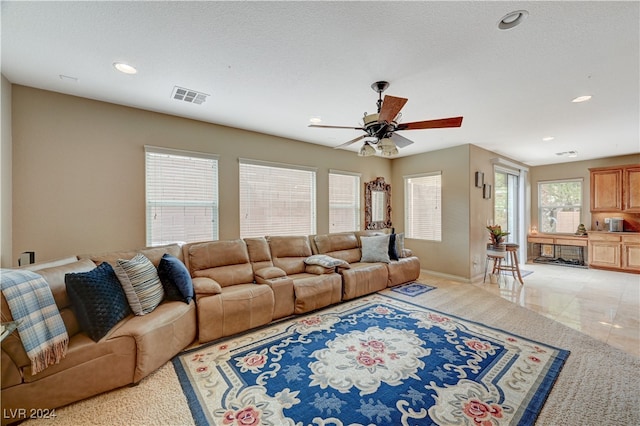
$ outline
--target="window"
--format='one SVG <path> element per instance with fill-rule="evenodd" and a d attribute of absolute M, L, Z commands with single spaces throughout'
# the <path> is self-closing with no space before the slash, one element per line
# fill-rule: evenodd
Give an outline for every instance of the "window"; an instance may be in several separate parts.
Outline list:
<path fill-rule="evenodd" d="M 250 160 L 240 159 L 239 171 L 240 199 L 240 234 L 242 238 L 270 235 L 307 235 L 316 233 L 316 174 L 315 169 L 309 168 Z"/>
<path fill-rule="evenodd" d="M 538 182 L 539 229 L 541 232 L 556 233 L 574 233 L 581 222 L 582 188 L 582 179 L 540 182 Z"/>
<path fill-rule="evenodd" d="M 360 175 L 351 173 L 330 170 L 329 175 L 329 232 L 334 233 L 339 232 L 358 231 L 360 228 Z"/>
<path fill-rule="evenodd" d="M 441 241 L 441 172 L 435 172 L 433 173 L 404 177 L 405 185 L 405 237 L 410 238 L 437 241 Z"/>
<path fill-rule="evenodd" d="M 500 225 L 502 230 L 510 233 L 508 240 L 514 243 L 518 243 L 519 227 L 519 205 L 520 207 L 519 196 L 520 192 L 519 187 L 519 172 L 499 168 L 494 169 L 494 225 Z"/>
<path fill-rule="evenodd" d="M 218 240 L 218 161 L 215 155 L 175 150 L 146 146 L 146 206 L 147 246 L 153 246 L 176 242 L 189 242 Z"/>

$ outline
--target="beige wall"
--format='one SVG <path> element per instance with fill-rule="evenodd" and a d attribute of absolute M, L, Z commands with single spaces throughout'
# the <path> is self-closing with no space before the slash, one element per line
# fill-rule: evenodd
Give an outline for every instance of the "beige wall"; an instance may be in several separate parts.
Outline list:
<path fill-rule="evenodd" d="M 145 245 L 144 145 L 149 145 L 219 154 L 220 208 L 220 239 L 238 238 L 239 230 L 238 158 L 249 158 L 317 167 L 317 233 L 328 233 L 328 170 L 335 169 L 361 173 L 363 183 L 382 175 L 392 186 L 392 220 L 397 232 L 404 232 L 404 176 L 440 170 L 443 178 L 442 243 L 407 239 L 407 244 L 420 258 L 423 269 L 468 280 L 482 276 L 487 238 L 485 225 L 493 216 L 493 199 L 482 199 L 482 190 L 474 186 L 475 171 L 484 171 L 485 181 L 493 186 L 493 159 L 499 155 L 470 144 L 392 160 L 376 157 L 360 158 L 354 153 L 282 138 L 20 86 L 12 86 L 2 78 L 2 267 L 15 266 L 19 254 L 24 251 L 35 251 L 37 262 L 85 252 L 125 249 Z M 640 163 L 640 155 L 607 159 L 532 167 L 526 185 L 531 188 L 531 224 L 537 225 L 537 181 L 581 177 L 585 178 L 585 214 L 589 215 L 588 167 Z M 10 100 L 13 109 L 4 108 Z"/>
<path fill-rule="evenodd" d="M 590 212 L 590 175 L 589 168 L 602 167 L 640 163 L 640 154 L 621 156 L 594 160 L 580 161 L 535 167 L 530 170 L 531 192 L 531 226 L 535 226 L 540 229 L 538 216 L 538 182 L 543 181 L 569 179 L 579 178 L 583 180 L 583 200 L 582 221 L 586 226 L 588 230 L 595 228 L 595 223 L 592 223 L 592 216 Z"/>
<path fill-rule="evenodd" d="M 421 268 L 467 281 L 483 276 L 487 239 L 486 222 L 493 220 L 493 198 L 484 199 L 482 189 L 475 187 L 475 171 L 484 172 L 484 182 L 493 186 L 493 160 L 500 157 L 497 154 L 473 145 L 462 145 L 455 147 L 397 159 L 392 163 L 393 210 L 398 213 L 392 217 L 398 233 L 404 229 L 404 176 L 435 171 L 442 171 L 442 241 L 438 242 L 408 239 L 406 245 L 421 259 Z M 514 162 L 507 158 L 502 158 L 509 161 Z"/>
<path fill-rule="evenodd" d="M 0 92 L 1 98 L 0 108 L 1 124 L 0 155 L 0 254 L 0 267 L 9 267 L 13 265 L 13 259 L 11 247 L 12 239 L 12 158 L 11 119 L 12 115 L 11 110 L 11 84 L 2 74 L 1 79 L 1 88 Z"/>
<path fill-rule="evenodd" d="M 351 152 L 337 151 L 331 148 L 112 104 L 14 85 L 12 94 L 13 116 L 13 257 L 26 250 L 36 251 L 36 260 L 41 261 L 85 252 L 114 250 L 145 246 L 144 145 L 149 145 L 219 154 L 220 210 L 220 239 L 238 238 L 239 233 L 238 158 L 248 158 L 317 167 L 317 233 L 328 233 L 328 170 L 335 169 L 361 173 L 362 183 L 383 175 L 389 181 L 391 174 L 391 161 L 377 157 L 362 158 Z"/>
<path fill-rule="evenodd" d="M 406 245 L 420 258 L 423 269 L 459 277 L 469 278 L 469 213 L 469 185 L 470 181 L 469 162 L 469 144 L 456 147 L 395 159 L 392 168 L 392 198 L 393 222 L 397 232 L 404 231 L 404 176 L 438 171 L 442 171 L 442 242 L 420 240 L 406 239 Z"/>

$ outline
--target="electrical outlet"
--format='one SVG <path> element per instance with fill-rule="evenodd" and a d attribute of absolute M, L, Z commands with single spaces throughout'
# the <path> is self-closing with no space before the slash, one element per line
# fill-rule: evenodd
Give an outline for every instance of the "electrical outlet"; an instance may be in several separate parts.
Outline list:
<path fill-rule="evenodd" d="M 609 224 L 610 222 L 610 218 L 605 218 L 604 221 L 605 224 Z"/>

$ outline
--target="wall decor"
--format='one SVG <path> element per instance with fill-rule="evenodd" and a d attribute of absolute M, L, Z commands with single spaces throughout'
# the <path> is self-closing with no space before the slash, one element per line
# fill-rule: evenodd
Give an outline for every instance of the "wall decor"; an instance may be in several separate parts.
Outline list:
<path fill-rule="evenodd" d="M 483 188 L 484 182 L 484 173 L 479 171 L 475 172 L 475 186 L 479 188 Z"/>
<path fill-rule="evenodd" d="M 377 177 L 376 180 L 365 183 L 365 230 L 372 230 L 383 229 L 392 227 L 391 216 L 391 185 L 384 182 L 384 177 Z"/>
<path fill-rule="evenodd" d="M 489 184 L 483 184 L 483 198 L 486 199 L 490 199 L 491 197 L 491 185 Z"/>

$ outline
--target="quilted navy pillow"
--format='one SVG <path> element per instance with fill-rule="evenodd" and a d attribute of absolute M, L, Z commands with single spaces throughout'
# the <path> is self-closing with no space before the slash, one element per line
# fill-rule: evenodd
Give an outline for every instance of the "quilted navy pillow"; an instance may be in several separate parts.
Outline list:
<path fill-rule="evenodd" d="M 129 305 L 121 285 L 110 264 L 104 262 L 91 271 L 82 273 L 69 273 L 65 275 L 66 290 L 81 329 L 93 340 L 97 342 L 107 334 L 109 330 L 121 320 L 131 313 Z"/>
<path fill-rule="evenodd" d="M 399 260 L 399 257 L 397 252 L 396 241 L 397 234 L 393 233 L 389 235 L 390 239 L 389 240 L 389 258 L 392 260 Z"/>
<path fill-rule="evenodd" d="M 180 300 L 186 303 L 190 303 L 194 296 L 194 290 L 191 277 L 185 265 L 177 258 L 169 254 L 164 254 L 158 266 L 158 274 L 168 300 Z"/>

